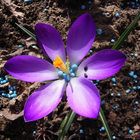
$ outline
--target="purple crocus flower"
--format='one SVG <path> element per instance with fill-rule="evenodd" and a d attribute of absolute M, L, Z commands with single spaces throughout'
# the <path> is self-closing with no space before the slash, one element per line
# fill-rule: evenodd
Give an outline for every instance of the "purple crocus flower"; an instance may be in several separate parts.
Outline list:
<path fill-rule="evenodd" d="M 105 49 L 96 53 L 84 60 L 84 58 L 92 46 L 94 41 L 96 32 L 95 25 L 92 18 L 90 14 L 84 14 L 78 18 L 71 27 L 68 34 L 67 43 L 67 47 L 65 48 L 61 37 L 57 30 L 51 26 L 47 24 L 41 23 L 36 24 L 35 29 L 36 36 L 37 40 L 40 45 L 50 58 L 52 60 L 52 64 L 45 60 L 32 56 L 25 55 L 17 56 L 12 58 L 5 64 L 5 68 L 7 72 L 17 79 L 29 82 L 33 82 L 52 81 L 43 86 L 34 92 L 27 100 L 24 109 L 24 118 L 26 122 L 34 121 L 43 117 L 47 115 L 53 111 L 57 106 L 60 102 L 66 90 L 67 100 L 69 105 L 73 111 L 82 116 L 90 118 L 97 118 L 99 113 L 100 107 L 100 97 L 99 92 L 95 85 L 90 80 L 99 80 L 107 78 L 113 75 L 118 72 L 125 62 L 126 58 L 124 54 L 116 50 L 109 49 Z"/>

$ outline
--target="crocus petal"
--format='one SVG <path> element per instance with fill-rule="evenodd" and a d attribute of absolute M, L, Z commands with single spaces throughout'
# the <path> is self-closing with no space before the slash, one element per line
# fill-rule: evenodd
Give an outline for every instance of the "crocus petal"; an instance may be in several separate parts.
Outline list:
<path fill-rule="evenodd" d="M 36 23 L 35 29 L 36 37 L 39 43 L 44 50 L 50 58 L 53 61 L 56 57 L 57 56 L 61 57 L 61 58 L 65 63 L 66 58 L 65 54 L 65 50 L 63 42 L 61 37 L 58 31 L 53 27 L 47 24 L 42 23 L 38 23 L 37 25 Z"/>
<path fill-rule="evenodd" d="M 24 119 L 26 122 L 33 121 L 40 119 L 45 116 L 52 112 L 57 106 L 61 100 L 62 96 L 64 92 L 65 85 L 65 81 L 63 80 L 57 80 L 59 81 L 55 81 L 49 84 L 47 84 L 34 92 L 27 100 L 25 104 L 24 111 Z"/>
<path fill-rule="evenodd" d="M 124 65 L 126 58 L 124 54 L 119 51 L 110 49 L 107 49 L 100 51 L 94 54 L 90 57 L 83 61 L 80 65 L 77 72 L 79 76 L 86 77 L 89 79 L 95 80 L 99 80 L 107 78 L 113 75 L 118 72 L 123 65 Z"/>
<path fill-rule="evenodd" d="M 74 78 L 70 80 L 72 81 L 68 84 L 66 91 L 68 100 L 68 103 L 70 107 L 71 107 L 73 111 L 82 116 L 90 118 L 97 118 L 100 108 L 100 98 L 98 89 L 95 86 L 92 82 L 87 79 L 83 78 Z"/>
<path fill-rule="evenodd" d="M 91 16 L 92 15 L 86 14 L 84 14 L 78 18 L 73 24 L 70 29 L 68 34 L 67 45 L 67 54 L 69 58 L 71 63 L 74 64 L 74 63 L 77 64 L 83 59 L 89 50 L 92 46 L 93 42 L 94 41 L 96 32 L 95 25 Z"/>
<path fill-rule="evenodd" d="M 48 62 L 44 60 L 33 56 L 25 55 L 20 55 L 22 56 L 18 56 L 14 57 L 7 61 L 4 67 L 8 73 L 17 79 L 29 82 L 38 82 L 48 80 L 53 80 L 58 78 L 57 74 L 53 65 Z"/>

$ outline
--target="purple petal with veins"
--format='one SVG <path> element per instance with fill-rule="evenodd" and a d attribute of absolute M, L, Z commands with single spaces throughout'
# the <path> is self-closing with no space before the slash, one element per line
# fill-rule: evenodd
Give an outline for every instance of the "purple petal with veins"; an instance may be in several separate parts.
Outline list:
<path fill-rule="evenodd" d="M 81 61 L 86 55 L 92 46 L 93 42 L 95 38 L 96 33 L 96 29 L 95 24 L 93 20 L 91 15 L 88 14 L 84 14 L 78 18 L 72 25 L 69 30 L 67 41 L 67 53 L 68 57 L 70 60 L 71 64 L 79 64 Z"/>
<path fill-rule="evenodd" d="M 99 92 L 95 85 L 90 81 L 88 79 L 82 78 L 73 78 L 69 84 L 68 85 L 66 90 L 68 101 L 69 106 L 71 107 L 73 111 L 82 116 L 90 118 L 97 118 L 99 113 L 100 107 L 100 97 Z"/>
<path fill-rule="evenodd" d="M 39 43 L 43 49 L 45 51 L 52 61 L 57 57 L 55 56 L 57 56 L 61 57 L 64 62 L 66 61 L 66 57 L 65 52 L 64 44 L 61 37 L 59 33 L 55 28 L 50 25 L 43 23 L 38 23 L 37 25 L 36 23 L 35 30 L 36 36 Z"/>
<path fill-rule="evenodd" d="M 33 93 L 29 97 L 26 102 L 24 109 L 24 118 L 26 122 L 33 121 L 40 119 L 43 117 L 44 117 L 53 111 L 57 106 L 60 102 L 62 98 L 63 92 L 64 94 L 65 85 L 65 81 L 63 80 L 58 80 L 41 87 L 41 88 L 37 90 Z"/>
<path fill-rule="evenodd" d="M 38 58 L 34 56 L 25 55 L 22 55 L 14 57 L 7 61 L 4 67 L 8 73 L 17 79 L 29 82 L 39 82 L 49 80 L 53 80 L 58 79 L 58 74 L 57 76 L 56 70 L 51 63 L 48 62 L 42 59 Z"/>
<path fill-rule="evenodd" d="M 119 51 L 115 50 L 108 49 L 104 49 L 94 54 L 90 57 L 84 60 L 80 65 L 77 72 L 79 76 L 83 77 L 87 76 L 86 78 L 93 80 L 99 80 L 107 78 L 114 75 L 115 74 L 121 69 L 124 64 L 126 60 L 126 58 L 124 54 Z"/>

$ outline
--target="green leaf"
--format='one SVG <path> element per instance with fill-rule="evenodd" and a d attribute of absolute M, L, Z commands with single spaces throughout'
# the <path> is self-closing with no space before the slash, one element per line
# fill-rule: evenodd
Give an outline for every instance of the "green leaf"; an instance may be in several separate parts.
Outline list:
<path fill-rule="evenodd" d="M 34 34 L 27 29 L 21 25 L 20 25 L 17 23 L 15 23 L 18 27 L 26 33 L 35 40 L 36 40 L 35 34 Z"/>
<path fill-rule="evenodd" d="M 103 125 L 105 129 L 109 140 L 112 140 L 112 137 L 111 132 L 106 119 L 103 111 L 101 107 L 100 109 L 100 111 L 99 115 Z"/>
<path fill-rule="evenodd" d="M 76 114 L 72 111 L 69 111 L 71 112 L 67 115 L 65 117 L 60 126 L 59 131 L 58 140 L 64 140 L 64 138 L 70 127 L 74 119 Z"/>
<path fill-rule="evenodd" d="M 138 14 L 132 22 L 130 25 L 129 23 L 129 25 L 126 29 L 121 35 L 118 40 L 117 40 L 112 48 L 113 49 L 119 49 L 120 48 L 122 44 L 128 36 L 131 31 L 134 30 L 135 26 L 136 28 L 136 25 L 140 19 L 140 11 Z"/>

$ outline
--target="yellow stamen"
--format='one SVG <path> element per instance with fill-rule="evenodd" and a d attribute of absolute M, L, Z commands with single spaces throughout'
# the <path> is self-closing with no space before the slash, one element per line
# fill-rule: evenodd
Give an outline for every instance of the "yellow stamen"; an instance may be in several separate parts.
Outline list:
<path fill-rule="evenodd" d="M 58 56 L 57 56 L 53 62 L 54 67 L 58 68 L 64 72 L 66 72 L 67 74 L 68 70 L 62 59 Z"/>
<path fill-rule="evenodd" d="M 65 65 L 66 65 L 67 70 L 69 70 L 70 64 L 68 56 L 67 56 Z"/>

